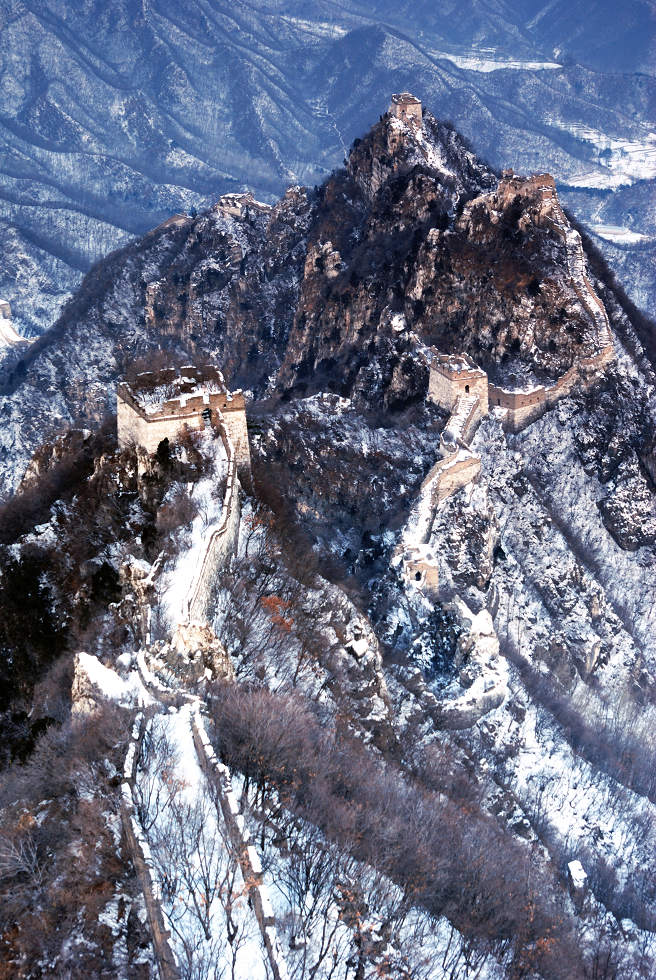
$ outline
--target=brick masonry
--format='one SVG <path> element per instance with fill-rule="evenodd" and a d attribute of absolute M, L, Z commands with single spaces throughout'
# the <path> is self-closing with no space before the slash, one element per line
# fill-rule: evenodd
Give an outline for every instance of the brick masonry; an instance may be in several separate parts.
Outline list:
<path fill-rule="evenodd" d="M 170 369 L 154 373 L 150 372 L 139 375 L 134 383 L 120 382 L 117 387 L 117 425 L 119 449 L 133 444 L 140 446 L 150 453 L 154 453 L 164 438 L 174 441 L 179 438 L 186 427 L 192 430 L 204 428 L 206 423 L 204 414 L 209 412 L 211 423 L 216 425 L 222 421 L 234 447 L 238 473 L 242 479 L 250 480 L 251 468 L 244 395 L 240 390 L 230 393 L 224 386 L 222 373 L 213 368 L 198 368 L 191 366 L 175 371 Z M 180 394 L 163 400 L 154 411 L 147 411 L 139 399 L 139 394 L 163 386 L 172 385 L 176 378 L 188 379 L 187 387 L 194 393 L 186 394 L 183 381 Z"/>

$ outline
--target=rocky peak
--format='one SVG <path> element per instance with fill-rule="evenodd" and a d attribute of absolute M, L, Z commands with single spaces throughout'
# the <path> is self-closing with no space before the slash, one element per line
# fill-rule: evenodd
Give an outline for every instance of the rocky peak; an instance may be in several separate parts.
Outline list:
<path fill-rule="evenodd" d="M 561 209 L 551 175 L 524 178 L 506 173 L 500 181 L 475 155 L 453 129 L 425 112 L 421 128 L 386 114 L 362 140 L 356 140 L 344 171 L 333 175 L 320 191 L 309 235 L 310 247 L 280 379 L 289 390 L 303 393 L 317 389 L 331 372 L 340 392 L 391 408 L 424 396 L 425 378 L 418 364 L 422 344 L 435 344 L 441 351 L 470 353 L 495 379 L 517 383 L 558 377 L 582 356 L 594 353 L 607 326 L 602 306 L 589 281 L 580 240 Z M 408 329 L 390 329 L 390 322 L 405 323 Z"/>
<path fill-rule="evenodd" d="M 228 384 L 251 391 L 256 397 L 274 393 L 287 397 L 329 390 L 379 410 L 398 409 L 424 399 L 428 377 L 422 350 L 431 344 L 446 352 L 470 353 L 495 383 L 556 379 L 598 342 L 600 328 L 581 242 L 560 208 L 551 178 L 497 177 L 472 151 L 454 129 L 424 109 L 421 128 L 385 114 L 352 148 L 346 165 L 313 192 L 293 186 L 275 206 L 262 205 L 249 195 L 227 195 L 197 218 L 175 218 L 102 262 L 90 273 L 54 328 L 36 343 L 4 377 L 4 422 L 0 435 L 0 459 L 7 463 L 9 484 L 15 487 L 34 448 L 67 425 L 86 426 L 113 408 L 114 383 L 131 361 L 161 347 L 192 359 L 201 353 L 221 363 Z"/>
<path fill-rule="evenodd" d="M 495 175 L 476 157 L 465 141 L 450 124 L 438 121 L 429 111 L 424 110 L 422 125 L 418 127 L 386 113 L 363 139 L 356 139 L 346 165 L 347 172 L 358 185 L 367 199 L 372 202 L 376 195 L 392 177 L 418 172 L 433 178 L 441 191 L 453 200 L 460 194 L 491 187 L 496 183 Z"/>

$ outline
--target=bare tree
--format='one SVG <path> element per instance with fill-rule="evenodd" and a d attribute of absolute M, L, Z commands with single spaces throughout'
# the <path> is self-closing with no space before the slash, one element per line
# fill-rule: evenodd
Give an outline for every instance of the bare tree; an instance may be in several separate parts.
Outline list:
<path fill-rule="evenodd" d="M 137 767 L 140 774 L 134 787 L 133 796 L 138 820 L 146 836 L 159 820 L 164 809 L 171 803 L 173 788 L 171 784 L 177 761 L 176 754 L 165 729 L 152 719 L 147 725 L 138 752 Z"/>

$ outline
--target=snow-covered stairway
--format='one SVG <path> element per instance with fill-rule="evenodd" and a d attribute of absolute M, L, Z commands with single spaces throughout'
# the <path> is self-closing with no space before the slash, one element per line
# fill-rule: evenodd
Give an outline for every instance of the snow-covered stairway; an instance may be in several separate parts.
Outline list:
<path fill-rule="evenodd" d="M 193 735 L 193 720 L 198 704 L 191 700 L 187 704 L 155 713 L 147 723 L 135 767 L 133 802 L 136 818 L 164 919 L 170 931 L 170 943 L 181 973 L 185 975 L 210 967 L 215 973 L 265 980 L 269 958 L 263 945 L 257 920 L 250 902 L 252 883 L 244 878 L 239 851 L 223 816 L 223 811 L 213 783 L 208 781 L 198 758 Z"/>
<path fill-rule="evenodd" d="M 233 845 L 238 851 L 243 880 L 249 884 L 249 900 L 257 919 L 266 953 L 274 980 L 288 980 L 287 968 L 278 938 L 273 909 L 263 877 L 262 867 L 255 845 L 247 828 L 233 789 L 230 771 L 217 757 L 211 744 L 201 712 L 197 706 L 192 717 L 192 731 L 198 759 L 207 777 L 216 788 L 224 819 L 232 837 Z"/>

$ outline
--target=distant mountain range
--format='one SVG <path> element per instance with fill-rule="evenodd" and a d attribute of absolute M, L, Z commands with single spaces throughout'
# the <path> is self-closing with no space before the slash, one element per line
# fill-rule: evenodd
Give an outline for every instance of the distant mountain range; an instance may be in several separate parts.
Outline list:
<path fill-rule="evenodd" d="M 650 4 L 641 2 L 583 4 L 566 2 L 414 3 L 305 2 L 193 0 L 183 5 L 167 0 L 91 0 L 80 6 L 60 0 L 0 0 L 0 295 L 11 302 L 17 326 L 24 335 L 35 335 L 53 323 L 63 302 L 95 260 L 174 213 L 203 208 L 225 192 L 249 188 L 261 199 L 271 201 L 290 183 L 317 183 L 342 161 L 349 144 L 385 110 L 390 92 L 408 88 L 427 101 L 439 116 L 452 120 L 491 164 L 524 171 L 549 170 L 556 176 L 563 201 L 593 234 L 633 300 L 649 312 L 656 310 L 656 218 L 653 207 L 656 164 L 655 84 Z"/>

